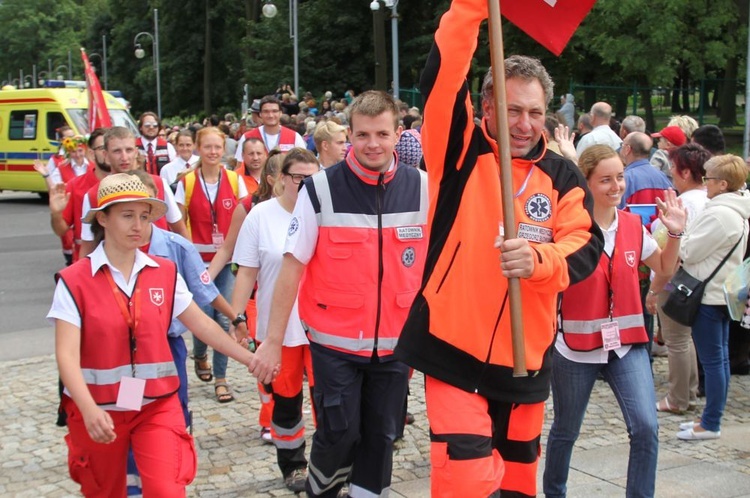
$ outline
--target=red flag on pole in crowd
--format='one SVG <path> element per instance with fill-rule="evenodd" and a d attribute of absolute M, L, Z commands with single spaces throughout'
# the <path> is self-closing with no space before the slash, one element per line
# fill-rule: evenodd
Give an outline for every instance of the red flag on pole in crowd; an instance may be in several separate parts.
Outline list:
<path fill-rule="evenodd" d="M 594 5 L 595 0 L 529 0 L 521 1 L 502 1 L 502 13 L 504 17 L 557 56 L 560 55 L 575 31 Z"/>
<path fill-rule="evenodd" d="M 88 112 L 89 132 L 101 127 L 110 127 L 112 126 L 110 117 L 100 83 L 92 65 L 90 63 L 84 48 L 81 48 L 81 55 L 83 60 L 86 83 L 88 94 L 88 103 L 89 107 Z"/>

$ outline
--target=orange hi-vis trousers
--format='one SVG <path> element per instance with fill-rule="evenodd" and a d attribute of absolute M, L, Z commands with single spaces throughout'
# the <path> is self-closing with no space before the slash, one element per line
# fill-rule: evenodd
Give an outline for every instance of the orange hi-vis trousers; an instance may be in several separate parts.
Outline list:
<path fill-rule="evenodd" d="M 305 371 L 307 375 L 311 403 L 314 386 L 314 379 L 309 345 L 300 345 L 292 347 L 282 346 L 281 363 L 280 372 L 272 382 L 270 391 L 273 397 L 273 409 L 271 425 L 271 434 L 273 442 L 277 449 L 277 462 L 284 478 L 295 470 L 307 467 L 307 460 L 305 456 L 305 424 L 303 416 L 303 383 Z M 315 421 L 315 411 L 313 407 L 312 414 Z"/>
<path fill-rule="evenodd" d="M 538 460 L 541 452 L 540 439 L 544 416 L 544 402 L 532 404 L 516 404 L 487 399 L 480 395 L 467 392 L 426 375 L 425 386 L 427 415 L 430 423 L 431 453 L 431 495 L 443 498 L 456 498 L 500 496 L 505 497 L 535 497 Z"/>
<path fill-rule="evenodd" d="M 273 399 L 271 393 L 267 391 L 265 387 L 262 383 L 258 382 L 257 384 L 261 405 L 259 412 L 259 425 L 264 428 L 270 428 L 273 409 Z M 247 320 L 248 336 L 256 341 L 257 325 L 257 314 L 256 297 L 251 297 L 248 301 L 245 309 Z M 255 345 L 259 346 L 260 344 L 257 340 Z"/>

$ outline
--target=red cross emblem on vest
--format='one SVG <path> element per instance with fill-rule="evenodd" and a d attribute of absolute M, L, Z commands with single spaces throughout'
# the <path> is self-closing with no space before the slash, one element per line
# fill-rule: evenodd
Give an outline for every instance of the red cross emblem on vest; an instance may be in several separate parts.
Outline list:
<path fill-rule="evenodd" d="M 636 263 L 636 256 L 635 251 L 627 251 L 624 253 L 626 262 L 630 267 L 634 267 Z"/>
<path fill-rule="evenodd" d="M 149 288 L 149 294 L 151 302 L 156 306 L 161 306 L 164 302 L 164 293 L 163 288 Z"/>

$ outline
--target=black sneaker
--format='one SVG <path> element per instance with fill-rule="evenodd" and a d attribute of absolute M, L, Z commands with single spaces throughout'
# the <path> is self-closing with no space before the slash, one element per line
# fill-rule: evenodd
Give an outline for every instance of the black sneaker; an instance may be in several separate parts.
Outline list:
<path fill-rule="evenodd" d="M 292 471 L 289 475 L 284 478 L 284 483 L 287 488 L 291 491 L 295 493 L 299 493 L 305 491 L 305 485 L 307 478 L 307 472 L 306 468 L 299 468 Z"/>

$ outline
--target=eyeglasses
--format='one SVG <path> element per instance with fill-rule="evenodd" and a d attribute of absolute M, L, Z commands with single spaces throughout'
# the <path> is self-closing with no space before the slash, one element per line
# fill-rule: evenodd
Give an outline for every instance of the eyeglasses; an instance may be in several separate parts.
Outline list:
<path fill-rule="evenodd" d="M 710 180 L 719 180 L 721 179 L 717 177 L 713 177 L 703 176 L 702 178 L 702 182 L 704 185 Z"/>
<path fill-rule="evenodd" d="M 93 147 L 92 150 L 96 151 L 100 151 L 105 150 L 105 147 L 102 145 L 103 146 Z"/>
<path fill-rule="evenodd" d="M 143 126 L 141 127 L 148 128 L 157 128 L 160 126 L 156 123 L 145 123 L 141 125 Z"/>
<path fill-rule="evenodd" d="M 295 185 L 299 185 L 303 180 L 310 177 L 311 175 L 285 173 L 285 175 L 290 177 L 292 181 Z"/>

